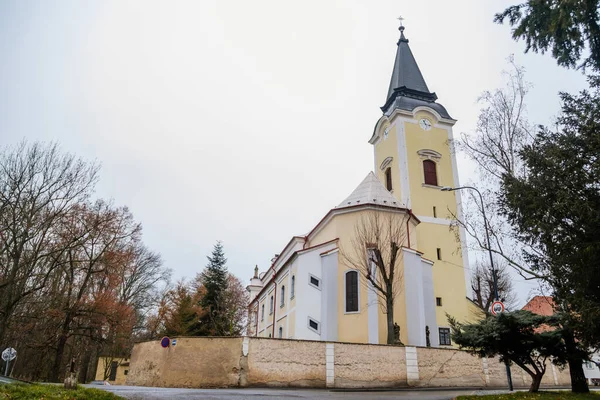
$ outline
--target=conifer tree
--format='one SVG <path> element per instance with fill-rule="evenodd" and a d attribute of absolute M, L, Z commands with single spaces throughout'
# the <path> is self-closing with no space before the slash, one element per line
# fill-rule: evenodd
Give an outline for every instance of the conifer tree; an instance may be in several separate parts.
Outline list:
<path fill-rule="evenodd" d="M 210 336 L 222 336 L 226 334 L 223 328 L 224 324 L 223 321 L 224 317 L 226 296 L 228 285 L 228 273 L 226 265 L 227 260 L 225 256 L 222 243 L 219 240 L 214 247 L 211 256 L 207 256 L 209 262 L 206 267 L 201 276 L 201 282 L 205 292 L 200 301 L 200 306 L 206 311 L 206 315 L 202 321 L 205 328 L 204 333 Z"/>

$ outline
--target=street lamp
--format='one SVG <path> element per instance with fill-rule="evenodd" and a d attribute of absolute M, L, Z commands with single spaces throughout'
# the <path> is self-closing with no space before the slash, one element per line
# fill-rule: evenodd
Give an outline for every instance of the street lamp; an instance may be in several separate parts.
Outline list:
<path fill-rule="evenodd" d="M 493 278 L 493 285 L 495 301 L 499 301 L 498 284 L 496 271 L 494 266 L 488 229 L 488 223 L 485 212 L 485 208 L 483 198 L 481 192 L 477 188 L 470 186 L 465 186 L 454 188 L 448 186 L 444 186 L 439 190 L 447 192 L 460 190 L 467 189 L 474 190 L 479 196 L 481 204 L 481 208 L 484 221 L 484 227 L 492 272 Z M 505 364 L 506 369 L 507 379 L 510 391 L 514 390 L 513 389 L 512 380 L 509 365 L 507 360 Z"/>

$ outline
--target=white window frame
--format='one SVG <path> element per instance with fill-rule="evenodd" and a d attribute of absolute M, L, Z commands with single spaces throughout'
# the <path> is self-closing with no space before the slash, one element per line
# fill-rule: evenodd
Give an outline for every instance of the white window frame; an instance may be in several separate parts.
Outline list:
<path fill-rule="evenodd" d="M 309 277 L 308 281 L 309 285 L 319 290 L 321 290 L 322 282 L 322 280 L 316 276 L 310 273 L 309 272 Z M 318 286 L 312 283 L 311 281 L 311 277 L 316 279 L 318 282 L 319 283 Z"/>
<path fill-rule="evenodd" d="M 270 297 L 270 310 L 269 315 L 272 315 L 274 310 L 274 297 L 272 294 Z"/>
<path fill-rule="evenodd" d="M 344 287 L 344 314 L 358 314 L 361 312 L 360 301 L 361 294 L 360 293 L 360 272 L 355 269 L 351 269 L 344 272 L 344 279 L 343 283 Z M 355 272 L 357 273 L 358 299 L 358 310 L 356 311 L 347 311 L 346 302 L 347 297 L 346 294 L 346 282 L 347 274 L 350 272 Z"/>
<path fill-rule="evenodd" d="M 284 307 L 285 305 L 285 285 L 282 285 L 280 289 L 281 300 L 280 301 L 280 308 Z"/>
<path fill-rule="evenodd" d="M 313 318 L 309 316 L 308 318 L 307 316 L 307 327 L 312 331 L 320 335 L 321 331 L 320 332 L 321 326 L 320 322 Z M 317 329 L 315 329 L 310 325 L 310 321 L 312 321 L 316 323 L 317 325 Z"/>
<path fill-rule="evenodd" d="M 264 321 L 265 311 L 265 305 L 263 302 L 261 312 L 261 321 Z"/>
<path fill-rule="evenodd" d="M 296 281 L 295 279 L 295 275 L 292 275 L 291 277 L 291 281 L 290 300 L 294 298 L 295 296 L 295 285 Z"/>
<path fill-rule="evenodd" d="M 281 339 L 283 338 L 283 328 L 281 325 L 278 330 L 278 338 Z"/>

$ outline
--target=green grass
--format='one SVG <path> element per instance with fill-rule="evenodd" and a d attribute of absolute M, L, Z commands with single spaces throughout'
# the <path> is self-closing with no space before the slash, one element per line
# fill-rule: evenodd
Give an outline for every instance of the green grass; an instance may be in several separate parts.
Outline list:
<path fill-rule="evenodd" d="M 589 394 L 575 394 L 568 391 L 556 392 L 541 391 L 537 393 L 521 392 L 516 392 L 508 394 L 491 395 L 481 396 L 458 396 L 456 400 L 514 400 L 512 399 L 521 400 L 595 400 L 600 400 L 600 396 L 596 392 L 592 392 Z"/>
<path fill-rule="evenodd" d="M 0 400 L 10 400 L 14 399 L 25 400 L 113 400 L 122 399 L 122 397 L 117 396 L 109 392 L 97 389 L 91 389 L 79 387 L 75 390 L 67 390 L 61 385 L 42 385 L 36 384 L 32 385 L 20 384 L 9 384 L 7 385 L 0 385 Z"/>

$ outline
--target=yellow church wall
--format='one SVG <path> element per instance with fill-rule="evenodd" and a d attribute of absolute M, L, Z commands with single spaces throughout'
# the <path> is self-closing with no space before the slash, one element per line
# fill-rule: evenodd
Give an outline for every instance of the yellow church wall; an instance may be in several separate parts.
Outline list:
<path fill-rule="evenodd" d="M 290 338 L 294 338 L 295 334 L 295 330 L 296 314 L 295 310 L 293 310 L 289 312 L 288 317 L 288 330 L 287 335 L 286 337 Z"/>
<path fill-rule="evenodd" d="M 462 258 L 459 246 L 453 233 L 449 231 L 449 226 L 439 224 L 423 223 L 418 226 L 417 230 L 421 245 L 420 250 L 424 253 L 424 257 L 433 261 L 434 296 L 442 298 L 442 307 L 436 306 L 436 317 L 438 326 L 444 327 L 448 326 L 446 313 L 462 321 L 468 317 L 466 290 L 466 285 Z M 437 248 L 441 249 L 441 260 L 437 260 Z"/>
<path fill-rule="evenodd" d="M 353 269 L 344 261 L 344 257 L 340 254 L 338 261 L 338 314 L 338 341 L 368 343 L 368 314 L 367 310 L 368 300 L 368 287 L 363 276 L 360 276 L 359 313 L 345 313 L 344 284 L 346 271 Z M 311 239 L 310 247 L 339 237 L 338 245 L 341 253 L 348 252 L 349 257 L 353 255 L 352 244 L 356 225 L 360 223 L 362 216 L 371 211 L 364 210 L 334 216 L 326 226 Z M 403 292 L 400 290 L 394 310 L 394 321 L 398 323 L 401 329 L 401 340 L 406 343 L 407 339 L 406 307 L 403 297 Z M 387 318 L 382 307 L 378 307 L 378 329 L 379 343 L 387 343 Z M 413 220 L 410 224 L 411 236 L 411 244 L 419 240 Z M 402 261 L 399 270 L 403 274 L 404 265 Z"/>
<path fill-rule="evenodd" d="M 277 284 L 277 297 L 275 306 L 276 314 L 276 320 L 282 315 L 286 313 L 289 307 L 290 298 L 290 278 L 291 276 L 288 271 L 284 276 Z M 284 287 L 284 302 L 282 306 L 281 299 L 281 288 Z"/>
<path fill-rule="evenodd" d="M 448 131 L 444 129 L 435 127 L 428 131 L 423 130 L 416 123 L 406 122 L 405 126 L 407 150 L 407 161 L 409 170 L 411 206 L 415 215 L 433 216 L 433 207 L 436 206 L 437 218 L 446 218 L 450 212 L 456 213 L 456 204 L 453 195 L 447 196 L 437 188 L 424 186 L 423 160 L 417 152 L 421 150 L 433 150 L 441 154 L 441 159 L 436 161 L 437 170 L 438 186 L 454 186 L 454 181 L 452 169 L 452 160 L 448 140 Z"/>
<path fill-rule="evenodd" d="M 350 258 L 354 256 L 352 248 L 352 241 L 354 237 L 355 227 L 364 213 L 358 212 L 353 212 L 340 215 L 334 217 L 332 223 L 336 227 L 336 231 L 339 235 L 339 240 L 338 244 L 340 251 L 338 259 L 338 340 L 345 342 L 355 342 L 364 343 L 368 342 L 368 317 L 367 306 L 368 290 L 364 280 L 359 271 L 359 313 L 345 313 L 345 300 L 344 296 L 345 292 L 345 272 L 354 269 L 344 261 L 343 253 L 347 253 Z"/>
<path fill-rule="evenodd" d="M 279 329 L 281 326 L 282 330 L 282 338 L 287 338 L 286 323 L 287 316 L 283 316 L 282 318 L 278 318 L 276 324 L 274 337 L 279 339 Z"/>
<path fill-rule="evenodd" d="M 382 171 L 380 167 L 384 160 L 388 157 L 392 157 L 392 162 L 388 165 L 391 167 L 392 175 L 392 192 L 396 198 L 400 199 L 400 177 L 398 163 L 398 152 L 397 129 L 395 124 L 390 126 L 387 139 L 384 139 L 384 130 L 390 124 L 385 124 L 381 129 L 380 140 L 376 147 L 374 171 L 379 180 L 385 185 L 386 180 L 385 175 L 385 171 Z"/>

